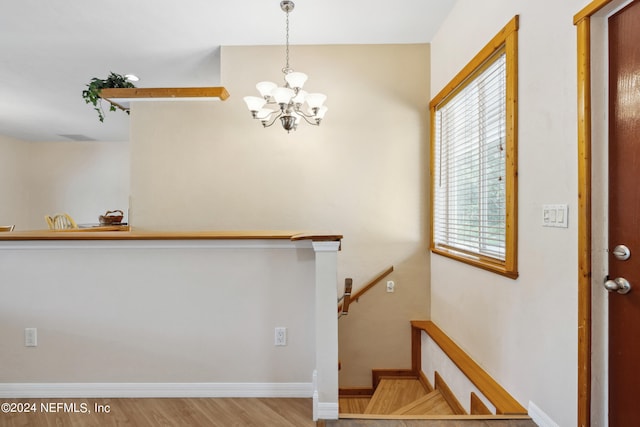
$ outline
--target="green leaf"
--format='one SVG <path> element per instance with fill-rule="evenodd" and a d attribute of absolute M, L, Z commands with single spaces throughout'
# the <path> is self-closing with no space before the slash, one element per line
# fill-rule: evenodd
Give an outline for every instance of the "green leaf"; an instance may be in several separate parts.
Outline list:
<path fill-rule="evenodd" d="M 94 77 L 90 80 L 90 83 L 86 85 L 87 89 L 82 90 L 82 96 L 85 101 L 85 103 L 93 105 L 98 114 L 100 122 L 104 122 L 104 116 L 101 101 L 102 99 L 100 95 L 101 90 L 107 88 L 132 88 L 136 86 L 129 81 L 122 75 L 110 72 L 106 79 L 101 79 Z M 109 111 L 116 111 L 116 107 L 112 104 L 110 104 Z M 125 112 L 129 115 L 129 110 Z"/>

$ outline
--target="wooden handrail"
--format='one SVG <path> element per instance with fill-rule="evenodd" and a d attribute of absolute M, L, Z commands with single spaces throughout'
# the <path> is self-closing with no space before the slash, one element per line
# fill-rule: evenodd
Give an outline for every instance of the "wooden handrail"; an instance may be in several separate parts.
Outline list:
<path fill-rule="evenodd" d="M 350 295 L 350 302 L 358 302 L 359 298 L 361 297 L 374 286 L 392 272 L 394 271 L 394 267 L 392 266 L 386 270 L 381 273 L 369 282 L 361 289 L 354 295 Z M 343 305 L 341 302 L 338 307 L 338 311 L 340 314 L 343 310 Z"/>
<path fill-rule="evenodd" d="M 417 338 L 412 339 L 413 346 L 420 345 L 421 342 L 419 338 L 420 331 L 426 332 L 451 360 L 462 372 L 495 407 L 497 415 L 527 415 L 527 410 L 519 403 L 499 384 L 456 344 L 439 328 L 431 321 L 411 321 L 413 333 Z M 414 370 L 421 371 L 420 360 L 412 360 L 412 365 Z M 420 353 L 415 348 L 411 350 L 413 358 L 419 357 Z"/>
<path fill-rule="evenodd" d="M 380 281 L 390 274 L 390 273 L 394 271 L 394 267 L 392 266 L 386 270 L 373 279 L 366 285 L 361 289 L 354 295 L 353 295 L 351 299 L 357 301 L 361 297 Z"/>

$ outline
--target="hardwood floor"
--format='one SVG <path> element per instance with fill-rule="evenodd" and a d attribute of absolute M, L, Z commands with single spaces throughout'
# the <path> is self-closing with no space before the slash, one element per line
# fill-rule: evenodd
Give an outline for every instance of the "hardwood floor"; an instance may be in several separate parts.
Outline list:
<path fill-rule="evenodd" d="M 434 419 L 430 420 L 342 420 L 328 420 L 318 425 L 321 427 L 538 427 L 532 420 L 455 420 L 451 419 L 441 420 Z"/>
<path fill-rule="evenodd" d="M 109 426 L 164 427 L 183 426 L 196 427 L 200 426 L 215 427 L 266 427 L 315 427 L 312 417 L 312 399 L 268 398 L 200 398 L 178 399 L 174 398 L 134 399 L 79 399 L 1 399 L 0 427 L 23 427 L 27 426 L 42 427 L 100 427 Z"/>

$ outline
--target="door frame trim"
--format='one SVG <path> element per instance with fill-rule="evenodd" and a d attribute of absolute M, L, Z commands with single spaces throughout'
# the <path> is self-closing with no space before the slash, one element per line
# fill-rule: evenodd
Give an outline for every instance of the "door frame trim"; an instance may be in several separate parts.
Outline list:
<path fill-rule="evenodd" d="M 592 185 L 591 181 L 592 163 L 591 81 L 591 17 L 606 6 L 616 0 L 594 0 L 574 16 L 573 22 L 577 29 L 577 107 L 578 129 L 578 397 L 578 427 L 587 427 L 591 426 L 591 356 L 592 306 L 591 286 L 592 270 Z"/>

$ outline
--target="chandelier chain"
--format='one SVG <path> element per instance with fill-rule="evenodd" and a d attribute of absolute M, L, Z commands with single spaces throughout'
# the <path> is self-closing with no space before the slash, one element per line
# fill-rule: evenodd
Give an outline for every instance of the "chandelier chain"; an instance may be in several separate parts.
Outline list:
<path fill-rule="evenodd" d="M 287 9 L 286 14 L 286 64 L 284 70 L 283 68 L 283 73 L 286 74 L 292 71 L 290 68 L 289 61 L 290 52 L 289 47 L 289 12 Z"/>

